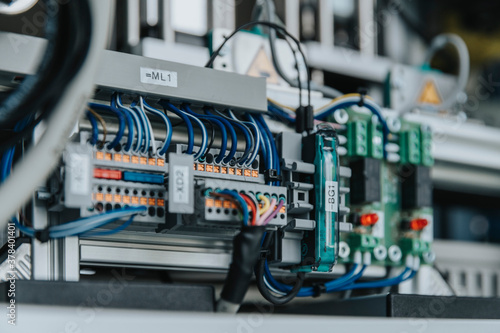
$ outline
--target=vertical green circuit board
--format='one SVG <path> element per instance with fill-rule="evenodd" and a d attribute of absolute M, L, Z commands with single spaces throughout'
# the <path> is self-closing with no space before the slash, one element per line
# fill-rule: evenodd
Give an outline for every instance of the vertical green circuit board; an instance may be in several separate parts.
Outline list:
<path fill-rule="evenodd" d="M 329 131 L 320 131 L 309 139 L 314 139 L 314 161 L 315 169 L 314 178 L 315 190 L 314 194 L 315 208 L 314 212 L 316 224 L 315 231 L 305 231 L 302 243 L 302 265 L 295 270 L 306 272 L 314 271 L 325 272 L 331 271 L 331 269 L 336 262 L 337 243 L 337 234 L 335 226 L 337 221 L 338 205 L 338 169 L 337 140 L 333 130 Z"/>

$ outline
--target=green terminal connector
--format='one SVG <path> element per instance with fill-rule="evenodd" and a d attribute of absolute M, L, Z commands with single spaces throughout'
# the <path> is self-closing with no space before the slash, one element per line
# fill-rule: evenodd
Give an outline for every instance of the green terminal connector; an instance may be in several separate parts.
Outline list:
<path fill-rule="evenodd" d="M 422 165 L 432 167 L 434 164 L 434 159 L 432 153 L 432 133 L 431 129 L 427 126 L 422 126 L 421 131 L 421 161 Z"/>
<path fill-rule="evenodd" d="M 404 256 L 409 254 L 414 255 L 422 256 L 423 253 L 430 252 L 431 248 L 431 243 L 429 242 L 414 238 L 402 238 L 400 241 L 400 246 Z"/>
<path fill-rule="evenodd" d="M 353 250 L 358 250 L 362 252 L 370 252 L 376 247 L 381 244 L 381 239 L 377 237 L 371 236 L 373 235 L 363 234 L 351 233 L 349 237 L 349 245 L 352 251 Z"/>
<path fill-rule="evenodd" d="M 355 156 L 366 157 L 368 154 L 368 131 L 366 122 L 358 121 L 354 121 L 347 124 L 347 128 L 348 146 L 347 144 L 348 152 L 348 156 Z"/>
<path fill-rule="evenodd" d="M 400 143 L 401 155 L 401 164 L 413 164 L 417 165 L 421 163 L 421 139 L 420 130 L 417 128 L 413 128 L 405 132 L 401 133 Z"/>
<path fill-rule="evenodd" d="M 368 139 L 368 155 L 376 159 L 383 159 L 383 134 L 379 126 L 379 122 L 371 120 L 369 124 L 368 129 L 369 129 L 368 134 L 369 132 Z"/>
<path fill-rule="evenodd" d="M 295 271 L 309 272 L 314 271 L 327 272 L 331 270 L 336 261 L 336 240 L 338 236 L 335 226 L 337 218 L 339 197 L 338 192 L 339 188 L 338 177 L 339 162 L 337 156 L 337 139 L 334 130 L 323 130 L 314 135 L 315 150 L 314 155 L 314 164 L 316 168 L 314 176 L 314 182 L 315 188 L 313 201 L 315 205 L 314 216 L 316 223 L 316 227 L 314 231 L 305 232 L 302 242 L 302 263 Z"/>

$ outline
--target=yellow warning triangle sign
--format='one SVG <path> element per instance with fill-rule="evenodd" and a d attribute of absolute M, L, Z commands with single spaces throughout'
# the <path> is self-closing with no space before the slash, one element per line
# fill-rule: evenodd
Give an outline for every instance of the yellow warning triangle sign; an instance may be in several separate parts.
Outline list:
<path fill-rule="evenodd" d="M 430 80 L 428 80 L 425 84 L 418 100 L 418 103 L 423 104 L 433 104 L 437 105 L 442 103 L 442 100 L 439 93 L 434 81 Z"/>
<path fill-rule="evenodd" d="M 268 83 L 277 84 L 278 82 L 278 76 L 275 70 L 273 65 L 267 55 L 263 47 L 261 47 L 251 64 L 247 72 L 247 75 L 257 77 L 265 77 Z"/>

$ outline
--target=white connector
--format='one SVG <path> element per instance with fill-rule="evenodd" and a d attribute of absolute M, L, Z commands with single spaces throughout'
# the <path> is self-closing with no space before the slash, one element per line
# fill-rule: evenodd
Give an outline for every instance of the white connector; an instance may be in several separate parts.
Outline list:
<path fill-rule="evenodd" d="M 368 266 L 371 265 L 371 253 L 369 252 L 364 252 L 363 255 L 363 264 L 364 266 Z"/>
<path fill-rule="evenodd" d="M 414 257 L 413 269 L 414 271 L 418 271 L 420 267 L 420 258 L 417 256 Z"/>
<path fill-rule="evenodd" d="M 405 266 L 408 268 L 412 269 L 415 259 L 414 261 L 414 256 L 410 255 L 407 255 L 405 259 Z"/>
<path fill-rule="evenodd" d="M 356 251 L 354 254 L 354 263 L 359 265 L 360 263 L 361 265 L 362 259 L 362 255 L 360 251 Z"/>

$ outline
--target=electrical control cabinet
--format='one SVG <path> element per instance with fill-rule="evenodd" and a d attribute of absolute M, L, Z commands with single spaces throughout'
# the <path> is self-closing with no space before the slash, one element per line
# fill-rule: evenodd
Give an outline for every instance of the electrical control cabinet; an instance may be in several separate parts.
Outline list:
<path fill-rule="evenodd" d="M 97 89 L 76 129 L 65 147 L 62 158 L 53 174 L 35 195 L 32 216 L 36 228 L 58 227 L 58 233 L 64 236 L 75 229 L 60 227 L 61 222 L 73 220 L 81 224 L 77 233 L 72 233 L 63 250 L 66 259 L 58 265 L 71 263 L 74 267 L 117 266 L 177 270 L 223 272 L 228 271 L 235 239 L 248 227 L 258 227 L 264 233 L 259 261 L 266 260 L 266 283 L 273 283 L 271 273 L 292 273 L 298 276 L 337 276 L 339 271 L 359 268 L 356 275 L 342 277 L 349 282 L 356 282 L 368 265 L 416 270 L 412 260 L 431 265 L 435 257 L 432 248 L 432 185 L 430 174 L 434 162 L 432 154 L 432 129 L 423 123 L 404 120 L 391 111 L 392 130 L 387 134 L 380 121 L 370 110 L 357 106 L 342 107 L 343 117 L 331 116 L 307 132 L 297 134 L 292 126 L 268 126 L 282 121 L 271 112 L 263 116 L 262 105 L 266 104 L 266 82 L 262 80 L 214 71 L 214 77 L 204 69 L 106 52 L 103 66 L 118 62 L 128 69 L 113 79 L 98 76 Z M 144 68 L 176 71 L 179 86 L 166 89 L 151 81 L 143 82 Z M 41 256 L 37 256 L 32 264 L 35 275 L 50 278 Z M 200 95 L 196 75 L 211 78 L 211 93 Z M 68 280 L 81 279 L 76 268 L 71 275 L 62 276 Z M 112 215 L 118 212 L 134 212 L 127 215 Z M 95 226 L 87 231 L 85 221 Z M 347 285 L 324 290 L 340 290 Z M 252 94 L 245 93 L 250 85 Z"/>

